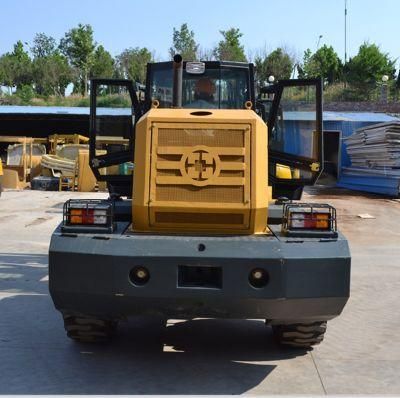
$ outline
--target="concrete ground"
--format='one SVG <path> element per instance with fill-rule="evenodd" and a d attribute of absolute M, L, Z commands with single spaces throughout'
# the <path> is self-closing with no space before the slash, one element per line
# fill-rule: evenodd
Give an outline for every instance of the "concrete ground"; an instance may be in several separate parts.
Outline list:
<path fill-rule="evenodd" d="M 313 189 L 305 196 L 306 200 L 328 202 L 338 209 L 339 227 L 349 239 L 353 257 L 351 297 L 342 315 L 329 323 L 325 341 L 312 351 L 282 349 L 273 342 L 271 330 L 260 321 L 210 320 L 168 321 L 167 326 L 158 319 L 136 319 L 122 325 L 118 336 L 110 345 L 96 346 L 74 343 L 66 338 L 60 314 L 55 311 L 48 292 L 47 253 L 51 233 L 62 218 L 62 205 L 69 197 L 78 197 L 77 193 L 25 191 L 7 191 L 0 197 L 0 394 L 293 394 L 400 394 L 400 201 L 337 190 Z M 101 197 L 105 194 L 80 194 L 85 197 Z M 374 219 L 359 218 L 362 213 L 369 213 Z"/>

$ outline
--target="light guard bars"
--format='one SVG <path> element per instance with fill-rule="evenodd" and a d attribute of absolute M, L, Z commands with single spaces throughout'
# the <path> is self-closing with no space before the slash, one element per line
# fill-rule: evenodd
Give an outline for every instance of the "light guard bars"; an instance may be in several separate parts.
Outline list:
<path fill-rule="evenodd" d="M 308 203 L 288 203 L 283 205 L 282 233 L 286 236 L 293 237 L 338 238 L 337 227 L 336 209 L 330 205 L 326 204 Z"/>
<path fill-rule="evenodd" d="M 71 199 L 64 203 L 63 214 L 63 222 L 61 228 L 62 232 L 75 233 L 112 233 L 114 229 L 114 205 L 112 201 L 91 199 Z"/>

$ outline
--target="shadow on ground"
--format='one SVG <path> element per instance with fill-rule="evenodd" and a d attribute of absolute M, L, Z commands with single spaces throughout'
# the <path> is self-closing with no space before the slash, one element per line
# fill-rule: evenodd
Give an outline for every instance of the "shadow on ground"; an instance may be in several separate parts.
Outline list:
<path fill-rule="evenodd" d="M 42 279 L 48 275 L 48 258 L 47 254 L 34 254 L 0 253 L 0 300 L 3 295 L 14 294 L 48 294 L 47 283 L 43 283 Z"/>
<path fill-rule="evenodd" d="M 47 272 L 47 255 L 14 255 L 0 254 L 0 263 L 4 268 L 0 268 L 0 292 L 16 292 L 0 301 L 0 394 L 241 394 L 259 385 L 275 368 L 279 361 L 306 354 L 303 350 L 281 350 L 273 341 L 271 329 L 261 321 L 243 320 L 222 320 L 200 319 L 176 322 L 155 318 L 136 318 L 121 324 L 118 335 L 109 345 L 77 344 L 68 339 L 65 334 L 60 314 L 55 310 L 48 292 L 47 282 L 40 281 Z M 6 273 L 15 277 L 3 278 Z"/>
<path fill-rule="evenodd" d="M 334 184 L 335 185 L 329 185 L 317 184 L 317 185 L 305 187 L 304 192 L 310 195 L 318 196 L 318 199 L 330 199 L 348 197 L 357 197 L 370 199 L 381 200 L 392 200 L 397 198 L 392 196 L 381 194 L 376 194 L 363 191 L 350 190 L 345 188 L 338 187 Z"/>

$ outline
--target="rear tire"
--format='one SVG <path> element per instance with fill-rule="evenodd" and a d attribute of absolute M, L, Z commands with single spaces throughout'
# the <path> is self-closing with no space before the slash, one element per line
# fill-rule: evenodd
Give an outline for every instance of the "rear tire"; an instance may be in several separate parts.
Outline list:
<path fill-rule="evenodd" d="M 276 325 L 272 326 L 274 335 L 279 344 L 290 347 L 309 348 L 322 342 L 327 328 L 327 321 L 318 321 L 311 323 L 304 323 Z"/>
<path fill-rule="evenodd" d="M 101 343 L 110 341 L 116 330 L 117 326 L 117 321 L 110 320 L 106 320 L 98 318 L 85 316 L 81 316 L 63 315 L 64 323 L 64 327 L 67 332 L 67 336 L 77 342 L 86 343 Z"/>

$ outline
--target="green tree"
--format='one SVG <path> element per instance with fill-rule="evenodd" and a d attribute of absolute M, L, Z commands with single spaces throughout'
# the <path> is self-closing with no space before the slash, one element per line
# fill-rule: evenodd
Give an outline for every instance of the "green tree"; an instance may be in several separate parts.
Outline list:
<path fill-rule="evenodd" d="M 13 85 L 17 87 L 17 90 L 22 88 L 24 86 L 32 84 L 32 62 L 28 53 L 25 49 L 23 44 L 20 40 L 14 45 L 14 49 L 11 55 L 12 63 L 11 67 L 13 71 L 13 78 L 14 80 Z"/>
<path fill-rule="evenodd" d="M 103 45 L 99 45 L 96 49 L 94 56 L 93 62 L 92 66 L 90 70 L 90 76 L 93 77 L 112 78 L 114 75 L 114 60 L 110 53 L 104 49 Z"/>
<path fill-rule="evenodd" d="M 303 56 L 303 63 L 297 65 L 298 77 L 301 79 L 307 78 L 308 76 L 308 72 L 309 71 L 305 70 L 305 66 L 310 64 L 310 60 L 312 56 L 313 55 L 311 50 L 309 48 L 305 50 Z"/>
<path fill-rule="evenodd" d="M 391 81 L 395 78 L 395 61 L 391 60 L 388 54 L 382 52 L 377 45 L 364 42 L 360 47 L 357 55 L 350 59 L 348 63 L 345 66 L 345 73 L 347 82 L 353 87 L 357 95 L 365 98 L 363 99 L 370 99 L 373 91 L 381 80 L 383 75 L 387 75 Z"/>
<path fill-rule="evenodd" d="M 21 102 L 21 104 L 28 105 L 34 96 L 34 92 L 32 86 L 28 84 L 20 86 L 17 90 L 16 95 L 16 96 L 20 98 Z"/>
<path fill-rule="evenodd" d="M 79 24 L 77 28 L 72 29 L 66 33 L 64 38 L 60 41 L 60 48 L 64 55 L 66 55 L 71 65 L 77 69 L 78 73 L 78 77 L 76 85 L 81 94 L 85 96 L 87 95 L 88 83 L 88 78 L 91 67 L 93 66 L 95 49 L 96 45 L 93 36 L 93 30 L 91 26 Z"/>
<path fill-rule="evenodd" d="M 41 58 L 49 56 L 53 54 L 56 50 L 56 42 L 54 38 L 50 36 L 48 36 L 44 33 L 37 33 L 34 38 L 33 43 L 33 45 L 31 49 L 32 55 L 33 53 L 34 58 Z"/>
<path fill-rule="evenodd" d="M 244 51 L 244 46 L 240 44 L 240 39 L 243 35 L 238 28 L 232 28 L 226 31 L 220 31 L 224 39 L 219 42 L 217 47 L 214 50 L 214 55 L 217 60 L 237 61 L 242 62 L 246 62 L 246 57 Z"/>
<path fill-rule="evenodd" d="M 67 58 L 56 50 L 54 53 L 43 57 L 38 57 L 33 60 L 33 73 L 36 92 L 40 95 L 44 95 L 46 96 L 51 95 L 64 96 L 66 88 L 69 84 L 73 82 L 74 78 L 73 70 L 68 63 Z"/>
<path fill-rule="evenodd" d="M 199 47 L 194 38 L 194 32 L 189 30 L 188 25 L 185 23 L 181 25 L 180 30 L 173 28 L 173 44 L 169 51 L 171 58 L 177 53 L 178 53 L 182 56 L 183 60 L 192 61 L 198 59 L 197 52 L 198 54 L 198 47 Z"/>
<path fill-rule="evenodd" d="M 74 77 L 72 68 L 69 66 L 67 58 L 63 55 L 57 47 L 56 42 L 54 38 L 43 33 L 40 33 L 35 35 L 35 36 L 31 50 L 34 56 L 33 63 L 33 80 L 36 93 L 40 95 L 53 95 L 64 96 L 67 85 L 72 82 Z"/>
<path fill-rule="evenodd" d="M 116 57 L 118 65 L 117 68 L 117 72 L 121 77 L 130 79 L 137 82 L 144 84 L 146 79 L 146 68 L 148 63 L 153 61 L 153 57 L 150 51 L 146 48 L 141 48 L 137 47 L 135 48 L 131 48 L 124 50 L 121 54 Z"/>
<path fill-rule="evenodd" d="M 396 81 L 395 82 L 393 85 L 392 90 L 392 94 L 395 101 L 397 101 L 399 100 L 400 86 L 400 70 L 399 70 Z"/>
<path fill-rule="evenodd" d="M 14 65 L 15 63 L 13 58 L 11 54 L 10 53 L 6 53 L 0 57 L 0 86 L 3 86 L 8 87 L 9 95 L 11 95 L 15 80 L 14 75 Z"/>
<path fill-rule="evenodd" d="M 204 61 L 210 61 L 214 60 L 214 50 L 211 48 L 209 48 L 199 47 L 198 52 L 198 59 Z"/>
<path fill-rule="evenodd" d="M 343 65 L 338 55 L 335 51 L 332 46 L 324 45 L 313 54 L 309 48 L 304 52 L 303 63 L 302 65 L 298 67 L 299 77 L 302 78 L 310 78 L 321 77 L 329 83 L 337 81 L 341 78 L 343 70 Z"/>
<path fill-rule="evenodd" d="M 267 81 L 269 76 L 274 76 L 276 80 L 285 79 L 289 79 L 291 75 L 293 68 L 293 59 L 285 50 L 281 48 L 277 48 L 268 55 L 263 58 L 261 56 L 257 56 L 254 61 L 257 72 L 257 80 L 261 82 Z"/>
<path fill-rule="evenodd" d="M 12 88 L 15 87 L 19 90 L 24 86 L 31 85 L 32 81 L 32 62 L 27 51 L 26 51 L 22 42 L 18 41 L 14 46 L 13 52 L 4 54 L 0 58 L 0 84 L 9 88 L 9 93 L 12 94 Z"/>

